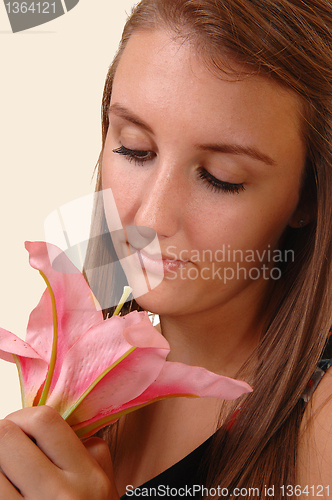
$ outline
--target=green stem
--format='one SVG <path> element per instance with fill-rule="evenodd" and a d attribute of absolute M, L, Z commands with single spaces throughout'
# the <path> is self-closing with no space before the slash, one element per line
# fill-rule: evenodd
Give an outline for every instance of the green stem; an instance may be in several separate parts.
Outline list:
<path fill-rule="evenodd" d="M 17 367 L 19 378 L 20 388 L 21 392 L 22 408 L 26 408 L 25 393 L 24 384 L 22 370 L 21 363 L 18 356 L 14 354 L 13 353 L 13 357 Z"/>
<path fill-rule="evenodd" d="M 53 318 L 53 339 L 51 357 L 50 361 L 47 375 L 46 379 L 40 400 L 37 406 L 45 405 L 48 395 L 54 371 L 56 361 L 57 353 L 58 328 L 57 312 L 56 308 L 55 297 L 53 291 L 49 282 L 47 278 L 42 271 L 39 271 L 44 280 L 46 284 L 51 297 Z"/>

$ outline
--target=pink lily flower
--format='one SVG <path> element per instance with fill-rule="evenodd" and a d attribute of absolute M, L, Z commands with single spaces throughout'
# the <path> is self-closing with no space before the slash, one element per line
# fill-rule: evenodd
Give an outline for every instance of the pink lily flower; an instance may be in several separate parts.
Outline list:
<path fill-rule="evenodd" d="M 122 317 L 117 316 L 104 320 L 100 308 L 96 308 L 96 300 L 82 274 L 68 261 L 65 273 L 58 272 L 53 269 L 49 260 L 50 246 L 43 242 L 26 242 L 26 248 L 30 255 L 30 266 L 39 270 L 47 285 L 39 303 L 30 315 L 25 341 L 0 327 L 0 358 L 16 363 L 20 379 L 23 407 L 35 406 L 45 404 L 55 408 L 72 427 L 80 438 L 86 438 L 123 415 L 155 401 L 168 397 L 213 397 L 232 400 L 253 389 L 244 382 L 217 375 L 202 368 L 166 361 L 170 349 L 167 341 L 152 325 L 146 313 L 135 311 Z M 55 247 L 51 247 L 53 253 L 61 252 Z"/>

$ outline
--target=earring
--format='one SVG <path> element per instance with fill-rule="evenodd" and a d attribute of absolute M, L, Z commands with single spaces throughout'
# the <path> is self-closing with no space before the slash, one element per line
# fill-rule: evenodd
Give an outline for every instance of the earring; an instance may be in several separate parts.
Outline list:
<path fill-rule="evenodd" d="M 305 220 L 303 219 L 301 219 L 298 221 L 298 225 L 301 227 L 303 227 L 305 223 Z"/>

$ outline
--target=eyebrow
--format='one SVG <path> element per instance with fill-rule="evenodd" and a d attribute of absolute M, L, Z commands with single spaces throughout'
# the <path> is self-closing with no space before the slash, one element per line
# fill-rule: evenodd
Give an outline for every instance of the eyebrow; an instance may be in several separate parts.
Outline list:
<path fill-rule="evenodd" d="M 248 146 L 243 146 L 238 144 L 226 143 L 221 143 L 219 144 L 201 144 L 196 146 L 197 149 L 204 151 L 218 152 L 223 154 L 244 155 L 260 161 L 268 165 L 273 166 L 277 163 L 269 156 L 254 147 Z M 136 115 L 118 103 L 113 103 L 109 109 L 109 113 L 113 113 L 128 121 L 153 134 L 153 129 Z"/>
<path fill-rule="evenodd" d="M 132 123 L 147 131 L 153 135 L 153 131 L 149 125 L 148 125 L 134 114 L 126 108 L 121 105 L 117 103 L 110 105 L 109 111 L 111 114 L 111 112 Z"/>
<path fill-rule="evenodd" d="M 256 148 L 248 146 L 244 146 L 236 144 L 222 143 L 224 144 L 208 144 L 198 145 L 197 148 L 204 151 L 221 152 L 219 153 L 238 155 L 245 155 L 265 163 L 265 164 L 273 166 L 277 163 L 269 156 L 263 153 Z"/>

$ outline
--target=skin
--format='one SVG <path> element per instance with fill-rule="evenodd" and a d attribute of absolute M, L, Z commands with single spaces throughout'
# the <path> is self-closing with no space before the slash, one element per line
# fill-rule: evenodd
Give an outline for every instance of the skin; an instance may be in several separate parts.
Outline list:
<path fill-rule="evenodd" d="M 212 277 L 212 262 L 190 262 L 194 250 L 212 250 L 212 255 L 225 244 L 235 249 L 262 251 L 267 248 L 277 248 L 286 226 L 298 227 L 299 219 L 310 220 L 305 207 L 299 205 L 300 190 L 305 154 L 301 131 L 301 105 L 294 94 L 260 75 L 237 80 L 223 75 L 219 78 L 212 74 L 189 44 L 178 44 L 166 32 L 136 32 L 129 42 L 119 64 L 114 81 L 110 111 L 110 123 L 103 159 L 103 188 L 112 188 L 122 224 L 152 227 L 158 235 L 163 258 L 170 257 L 170 247 L 178 260 L 184 253 L 189 259 L 184 267 L 177 270 L 177 279 L 166 278 L 156 289 L 136 299 L 142 307 L 160 314 L 162 332 L 171 345 L 170 360 L 200 365 L 224 375 L 233 376 L 257 344 L 260 332 L 263 298 L 268 291 L 269 282 L 263 279 L 255 281 L 241 279 L 223 283 L 218 279 L 200 279 L 203 266 L 211 269 L 204 276 Z M 138 486 L 181 459 L 213 433 L 220 407 L 217 401 L 180 399 L 159 402 L 127 417 L 120 427 L 120 437 L 116 468 L 116 479 L 119 492 L 123 495 L 127 484 Z M 230 183 L 243 184 L 246 189 L 238 194 L 214 191 L 196 175 L 202 165 L 217 179 Z M 261 155 L 260 159 L 247 155 L 212 151 L 202 146 L 221 143 L 256 149 Z M 149 160 L 138 163 L 116 152 L 121 147 L 142 152 Z M 180 271 L 190 274 L 190 269 L 198 270 L 199 279 L 181 279 Z M 314 483 L 319 478 L 311 474 L 301 477 Z M 301 444 L 302 464 L 307 460 Z"/>
<path fill-rule="evenodd" d="M 225 280 L 213 275 L 213 269 L 236 268 L 236 262 L 221 263 L 214 258 L 223 247 L 262 254 L 268 248 L 275 249 L 287 225 L 297 223 L 299 216 L 298 204 L 305 154 L 301 133 L 300 103 L 294 95 L 266 78 L 255 76 L 239 79 L 222 74 L 220 79 L 212 73 L 188 44 L 180 44 L 163 32 L 143 32 L 132 36 L 122 57 L 115 76 L 110 109 L 110 123 L 103 159 L 103 189 L 111 187 L 123 226 L 135 225 L 152 227 L 158 234 L 162 256 L 190 258 L 177 272 L 168 273 L 160 285 L 136 300 L 143 308 L 160 314 L 162 331 L 172 347 L 172 360 L 201 365 L 224 375 L 233 376 L 257 343 L 260 332 L 262 299 L 270 283 L 270 279 L 245 279 L 243 270 L 238 279 Z M 213 176 L 224 182 L 244 185 L 238 193 L 215 192 L 208 183 L 198 177 L 202 165 Z M 222 144 L 255 150 L 263 160 L 246 154 L 233 154 L 207 149 L 207 145 Z M 121 145 L 128 149 L 148 152 L 148 161 L 141 165 L 116 152 Z M 261 267 L 263 262 L 240 262 L 241 268 Z M 145 123 L 150 131 L 132 121 L 134 117 Z M 211 251 L 212 259 L 202 259 L 206 250 Z M 195 251 L 200 255 L 200 261 L 190 260 Z M 205 331 L 210 331 L 207 343 Z M 113 217 L 106 210 L 106 217 Z M 197 279 L 189 279 L 197 273 Z M 264 262 L 267 267 L 272 263 Z"/>
<path fill-rule="evenodd" d="M 269 246 L 275 249 L 287 225 L 296 227 L 299 219 L 307 217 L 305 207 L 298 207 L 305 153 L 301 135 L 300 104 L 295 96 L 271 81 L 259 76 L 237 80 L 226 76 L 222 79 L 213 75 L 190 46 L 171 39 L 168 34 L 161 31 L 135 33 L 125 50 L 116 73 L 111 105 L 117 104 L 110 115 L 110 126 L 103 159 L 103 188 L 112 187 L 123 226 L 135 224 L 154 228 L 158 235 L 164 257 L 169 256 L 169 246 L 178 255 L 185 250 L 190 257 L 192 250 L 218 250 L 224 243 L 236 249 L 252 249 L 262 251 Z M 137 486 L 178 461 L 213 433 L 220 406 L 216 400 L 179 398 L 159 402 L 139 410 L 120 422 L 120 439 L 114 479 L 109 451 L 105 443 L 95 438 L 82 443 L 56 412 L 48 407 L 28 408 L 10 415 L 0 423 L 0 500 L 38 499 L 63 500 L 114 500 L 124 493 L 127 483 Z M 225 284 L 218 279 L 181 280 L 180 269 L 185 273 L 195 268 L 201 276 L 202 266 L 208 266 L 205 276 L 211 277 L 213 262 L 189 262 L 177 270 L 175 279 L 166 278 L 156 289 L 138 299 L 142 307 L 161 313 L 161 330 L 172 346 L 172 360 L 204 366 L 221 374 L 233 376 L 258 343 L 263 299 L 269 284 L 266 280 L 231 280 Z M 331 413 L 331 404 L 326 404 L 313 423 L 314 441 L 307 434 L 307 416 L 303 421 L 299 446 L 299 478 L 311 484 L 327 484 L 331 475 L 331 458 L 332 441 L 328 417 Z M 218 179 L 229 183 L 244 184 L 245 190 L 238 193 L 215 192 L 197 174 L 201 166 Z M 201 146 L 230 143 L 260 151 L 261 157 L 212 151 Z M 120 146 L 149 152 L 149 161 L 141 166 L 112 151 Z M 332 392 L 329 372 L 313 396 L 312 407 L 314 413 Z M 309 467 L 308 454 L 313 450 L 319 458 L 314 467 Z M 128 112 L 147 124 L 150 131 L 128 118 Z M 127 109 L 127 117 L 120 116 L 119 107 Z M 248 271 L 253 263 L 246 263 Z"/>
<path fill-rule="evenodd" d="M 0 473 L 0 500 L 18 500 L 23 498 L 37 500 L 47 499 L 52 500 L 78 500 L 92 498 L 98 500 L 111 500 L 119 498 L 116 490 L 109 450 L 105 442 L 97 438 L 91 438 L 83 444 L 56 411 L 51 408 L 45 406 L 27 408 L 11 414 L 0 422 L 0 464 L 3 474 Z M 19 489 L 14 488 L 10 481 Z M 30 438 L 35 439 L 35 443 Z"/>
<path fill-rule="evenodd" d="M 298 449 L 298 472 L 299 484 L 304 485 L 315 485 L 315 487 L 309 491 L 309 498 L 317 498 L 317 496 L 322 496 L 327 499 L 331 496 L 332 481 L 332 424 L 331 420 L 332 404 L 332 372 L 331 367 L 324 376 L 318 387 L 315 391 L 301 423 L 299 444 Z"/>

